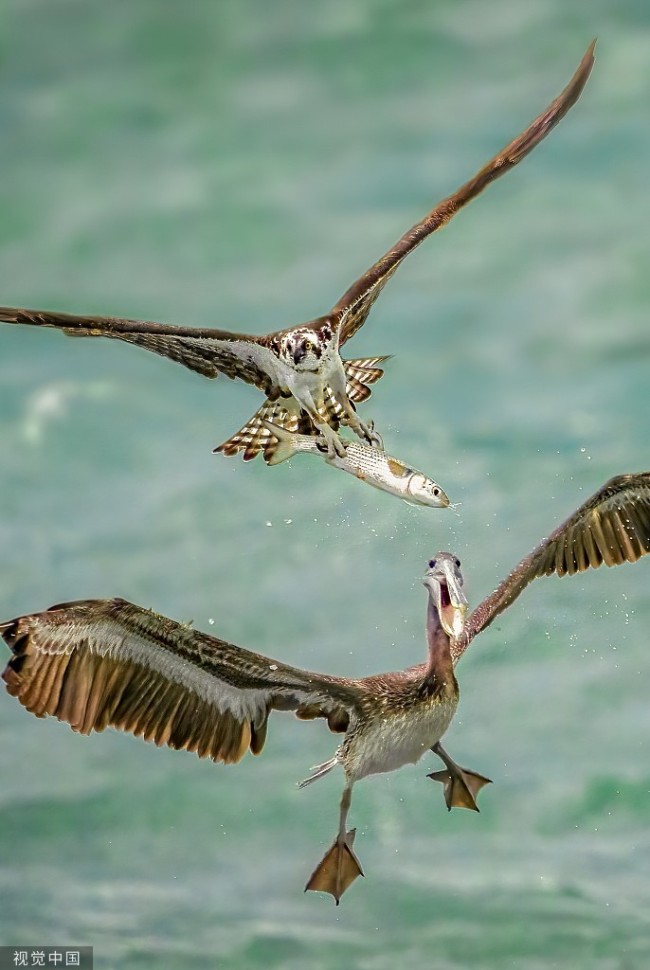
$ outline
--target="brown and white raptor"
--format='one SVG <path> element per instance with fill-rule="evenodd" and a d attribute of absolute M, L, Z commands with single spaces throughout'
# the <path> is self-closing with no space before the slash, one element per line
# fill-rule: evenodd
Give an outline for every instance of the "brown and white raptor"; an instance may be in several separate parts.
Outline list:
<path fill-rule="evenodd" d="M 520 134 L 474 176 L 412 227 L 346 291 L 329 313 L 301 325 L 259 336 L 205 328 L 193 328 L 111 317 L 79 315 L 0 306 L 0 322 L 55 327 L 69 335 L 109 337 L 130 343 L 171 359 L 207 377 L 215 378 L 221 373 L 257 386 L 267 398 L 262 406 L 242 428 L 215 449 L 231 456 L 242 450 L 245 461 L 255 457 L 269 442 L 268 422 L 295 432 L 323 435 L 330 457 L 346 453 L 337 431 L 344 424 L 371 444 L 382 445 L 371 423 L 364 422 L 357 414 L 356 405 L 370 397 L 370 386 L 384 374 L 379 366 L 387 357 L 343 360 L 339 350 L 363 325 L 376 298 L 406 256 L 427 237 L 450 221 L 457 211 L 479 194 L 485 187 L 519 163 L 549 133 L 578 99 L 592 70 L 594 43 L 590 45 L 573 77 L 561 94 Z"/>

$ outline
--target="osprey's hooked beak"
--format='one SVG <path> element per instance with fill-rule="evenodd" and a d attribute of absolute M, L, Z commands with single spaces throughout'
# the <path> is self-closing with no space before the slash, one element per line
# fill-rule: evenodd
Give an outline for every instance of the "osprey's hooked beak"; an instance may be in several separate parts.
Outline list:
<path fill-rule="evenodd" d="M 464 630 L 465 617 L 468 609 L 468 601 L 462 588 L 463 582 L 462 574 L 455 558 L 449 554 L 438 554 L 436 559 L 431 560 L 424 578 L 423 583 L 430 593 L 438 613 L 442 627 L 450 638 L 458 638 Z"/>

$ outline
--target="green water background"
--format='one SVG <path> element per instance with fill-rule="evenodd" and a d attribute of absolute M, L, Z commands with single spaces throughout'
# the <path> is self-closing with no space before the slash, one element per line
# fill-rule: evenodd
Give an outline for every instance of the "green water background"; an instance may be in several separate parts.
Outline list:
<path fill-rule="evenodd" d="M 260 405 L 258 391 L 223 380 L 213 383 L 133 348 L 19 328 L 0 328 L 0 612 L 7 617 L 71 598 L 119 595 L 283 660 L 324 671 L 360 675 L 417 662 L 424 652 L 423 562 L 442 547 L 463 559 L 470 599 L 475 603 L 547 532 L 612 474 L 649 468 L 650 10 L 641 2 L 305 0 L 178 3 L 165 0 L 18 0 L 4 8 L 0 96 L 0 296 L 4 303 L 263 332 L 319 315 L 406 228 L 520 130 L 563 87 L 592 36 L 599 35 L 596 68 L 581 103 L 534 154 L 407 261 L 350 347 L 352 355 L 396 354 L 363 416 L 374 418 L 392 452 L 431 473 L 461 506 L 460 515 L 412 509 L 306 457 L 274 469 L 210 454 Z M 351 816 L 366 874 L 335 909 L 329 898 L 301 894 L 306 878 L 335 833 L 341 778 L 335 774 L 301 793 L 294 784 L 337 743 L 322 726 L 275 715 L 264 755 L 227 769 L 113 733 L 82 739 L 57 722 L 39 722 L 6 696 L 0 702 L 0 943 L 94 945 L 97 968 L 417 968 L 641 970 L 650 962 L 650 560 L 616 570 L 536 583 L 475 645 L 460 669 L 462 704 L 446 741 L 455 758 L 495 780 L 481 795 L 481 815 L 445 811 L 440 789 L 425 778 L 435 760 L 357 786 Z"/>

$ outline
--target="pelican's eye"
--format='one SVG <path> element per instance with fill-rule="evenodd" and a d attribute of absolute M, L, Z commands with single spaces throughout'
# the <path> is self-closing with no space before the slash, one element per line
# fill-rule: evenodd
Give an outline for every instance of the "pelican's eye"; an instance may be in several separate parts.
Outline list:
<path fill-rule="evenodd" d="M 431 569 L 435 568 L 436 564 L 436 560 L 434 559 L 433 559 L 429 561 L 429 568 Z"/>

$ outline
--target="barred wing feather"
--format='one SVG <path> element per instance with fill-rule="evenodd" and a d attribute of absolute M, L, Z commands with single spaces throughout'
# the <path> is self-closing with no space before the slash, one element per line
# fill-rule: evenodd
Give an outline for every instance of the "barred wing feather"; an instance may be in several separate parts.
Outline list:
<path fill-rule="evenodd" d="M 285 400 L 267 400 L 242 427 L 213 450 L 232 457 L 242 450 L 244 461 L 252 460 L 262 451 L 268 463 L 269 448 L 274 440 L 266 425 L 267 421 L 293 433 L 316 435 L 318 431 L 307 414 L 290 408 Z M 346 388 L 349 399 L 356 403 L 367 400 L 372 394 L 369 386 L 381 378 L 385 372 L 378 365 L 391 358 L 384 356 L 343 361 L 347 381 Z M 336 432 L 347 420 L 344 410 L 335 399 L 330 389 L 326 387 L 322 403 L 318 410 L 322 417 Z"/>
<path fill-rule="evenodd" d="M 452 643 L 452 652 L 455 662 L 460 658 L 475 636 L 484 629 L 517 598 L 534 579 L 555 574 L 559 576 L 572 575 L 602 565 L 613 566 L 628 562 L 635 562 L 650 552 L 650 472 L 616 476 L 611 479 L 521 561 L 509 575 L 473 612 L 468 620 L 463 635 Z"/>
<path fill-rule="evenodd" d="M 339 720 L 354 708 L 354 693 L 343 680 L 306 672 L 232 645 L 119 599 L 60 604 L 43 613 L 24 616 L 0 625 L 0 632 L 14 654 L 2 675 L 9 693 L 38 718 L 51 715 L 70 724 L 75 731 L 85 734 L 111 726 L 162 745 L 196 752 L 198 756 L 229 763 L 239 761 L 248 749 L 257 754 L 263 749 L 269 713 L 273 710 L 316 711 L 318 716 Z"/>
<path fill-rule="evenodd" d="M 266 338 L 208 328 L 188 328 L 145 321 L 99 316 L 82 316 L 63 313 L 0 306 L 0 322 L 50 327 L 63 331 L 67 336 L 114 338 L 134 345 L 177 362 L 207 378 L 217 378 L 221 372 L 232 379 L 239 378 L 268 394 L 271 389 L 271 379 L 269 375 L 273 373 L 274 359 Z"/>

